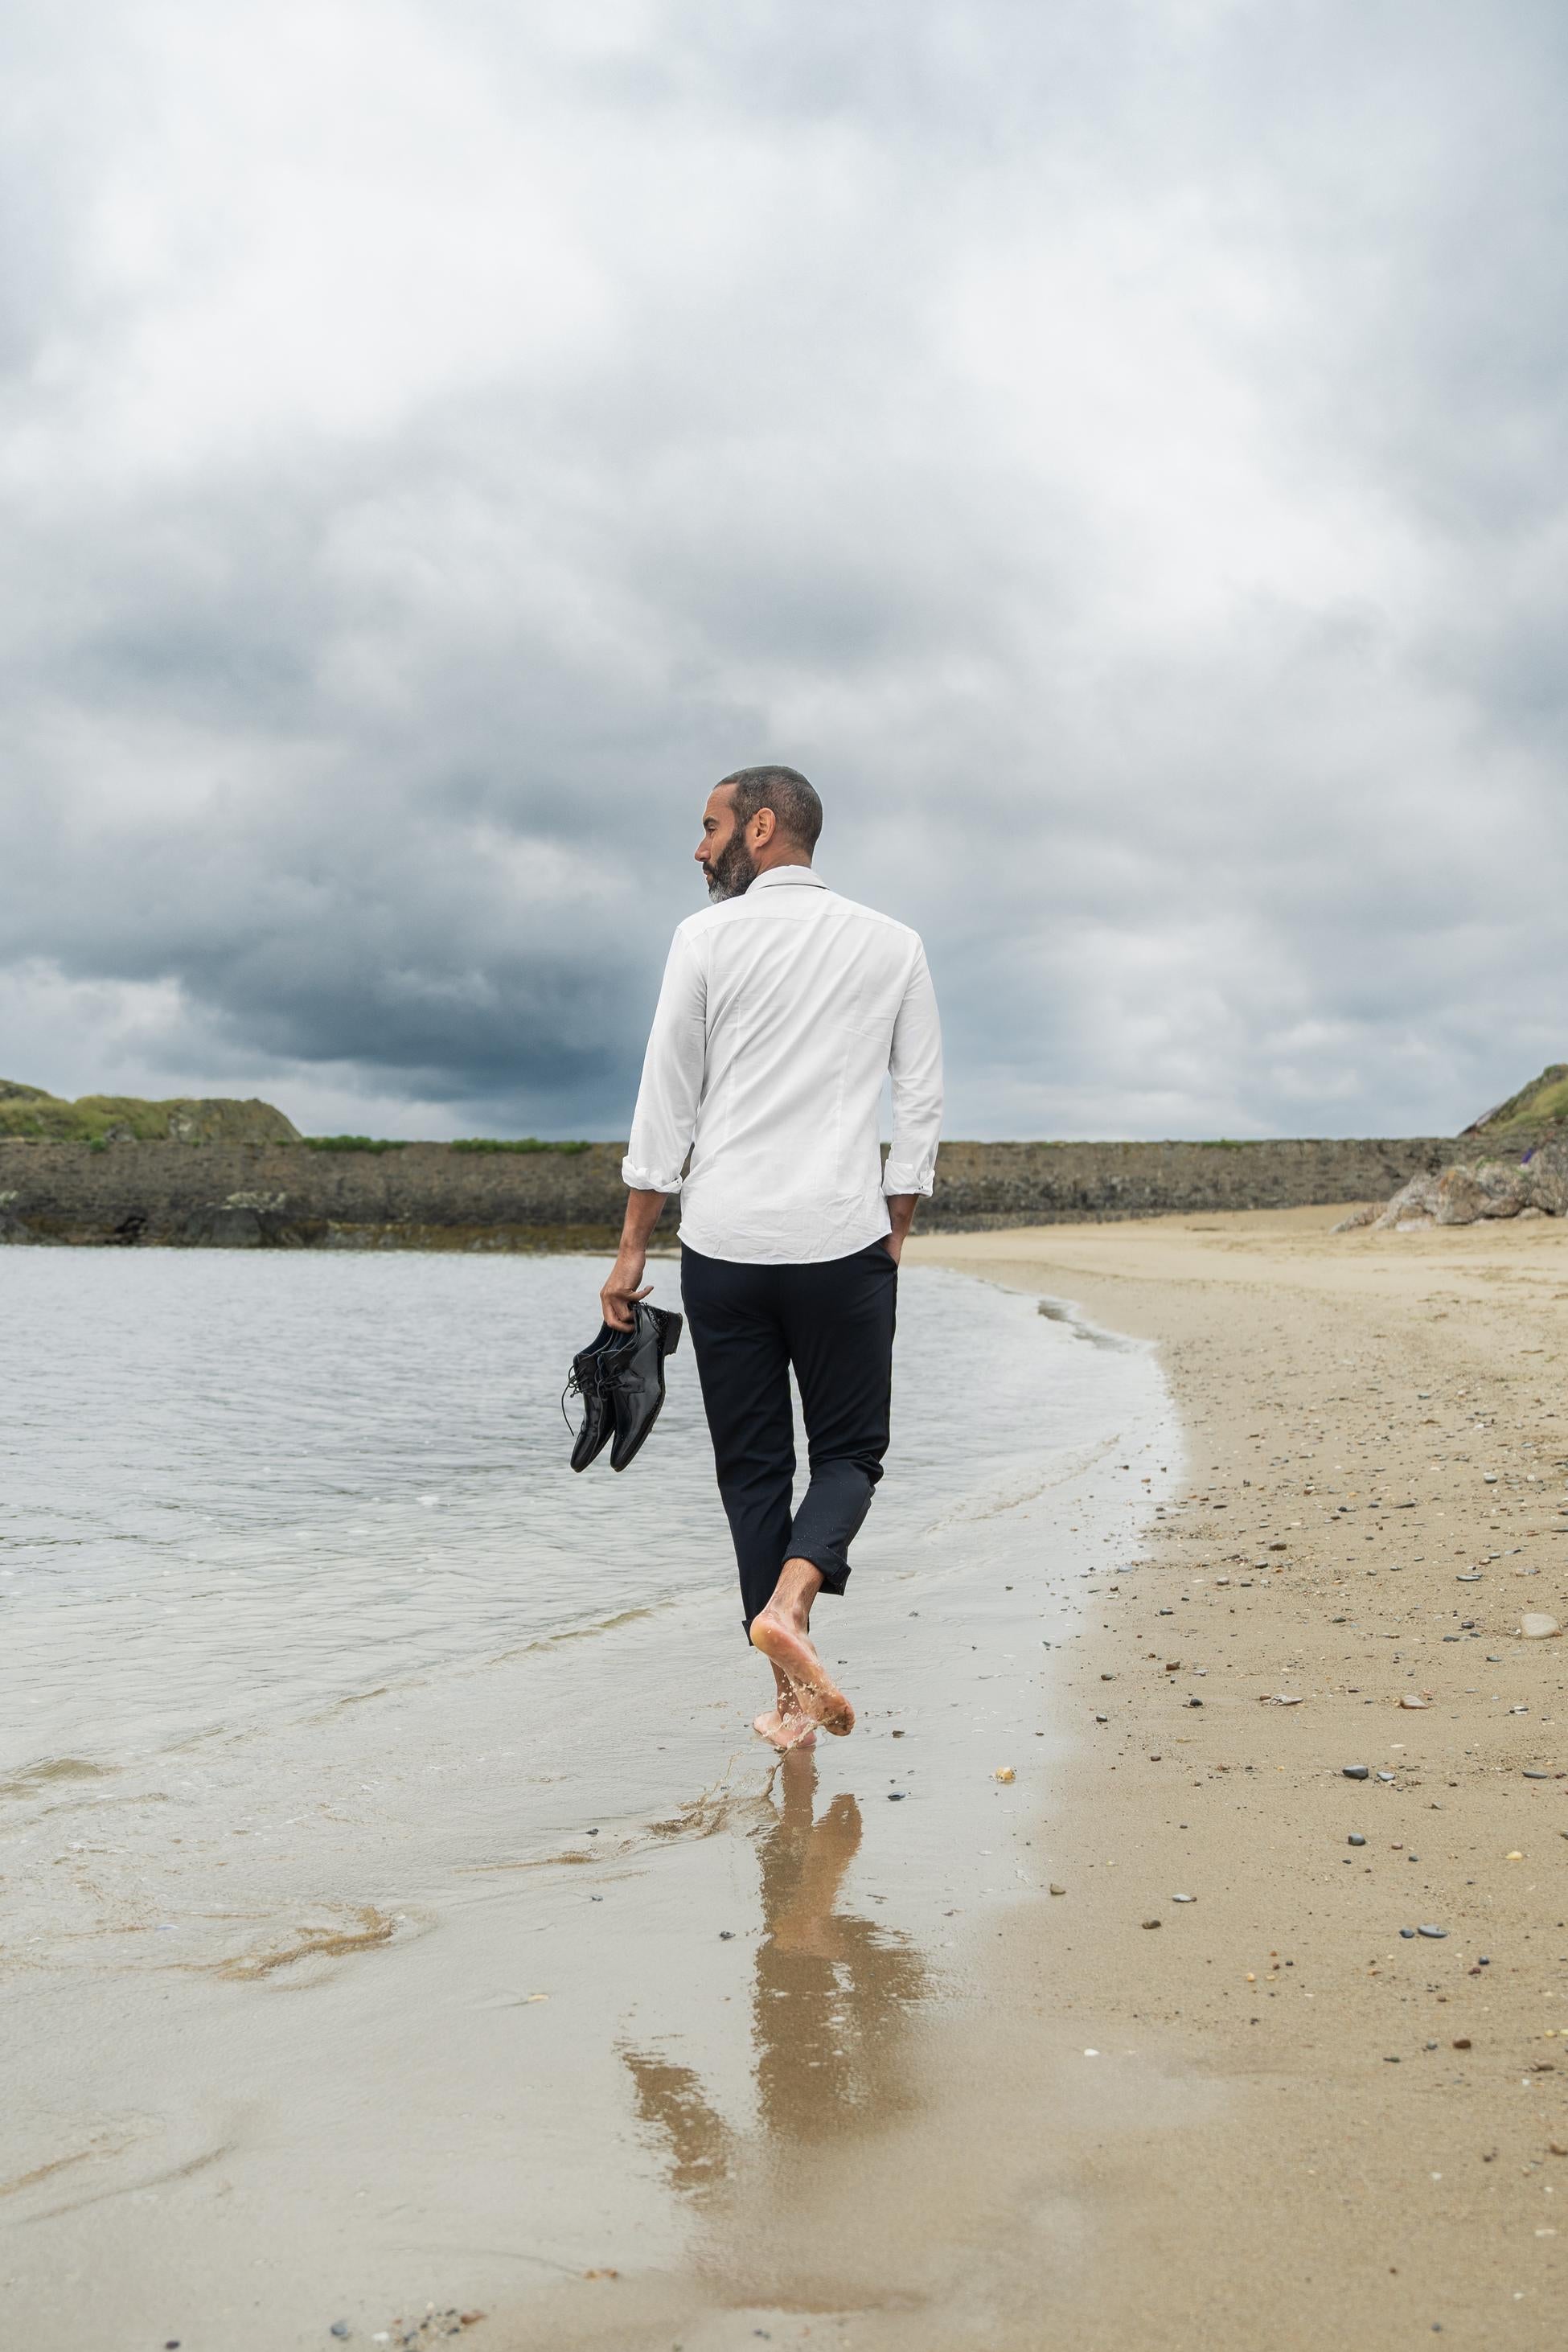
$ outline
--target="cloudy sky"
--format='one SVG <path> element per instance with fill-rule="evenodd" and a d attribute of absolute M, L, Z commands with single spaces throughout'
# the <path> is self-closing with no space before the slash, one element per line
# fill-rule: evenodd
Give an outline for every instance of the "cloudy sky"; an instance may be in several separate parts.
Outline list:
<path fill-rule="evenodd" d="M 1448 1132 L 1568 1049 L 1568 16 L 1558 0 L 13 0 L 0 41 L 0 1073 L 63 1091 L 262 1093 L 314 1132 L 623 1134 L 669 927 L 704 901 L 689 853 L 710 781 L 764 757 L 804 766 L 828 805 L 821 868 L 923 930 L 947 1017 L 952 1133 L 976 1136 Z"/>

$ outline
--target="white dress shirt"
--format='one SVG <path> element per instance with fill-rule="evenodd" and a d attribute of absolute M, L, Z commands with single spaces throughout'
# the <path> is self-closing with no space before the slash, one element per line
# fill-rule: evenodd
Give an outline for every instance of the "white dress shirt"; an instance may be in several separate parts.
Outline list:
<path fill-rule="evenodd" d="M 744 894 L 692 915 L 676 930 L 651 1032 L 623 1175 L 628 1188 L 681 1194 L 680 1240 L 706 1256 L 758 1264 L 808 1264 L 852 1255 L 890 1231 L 885 1195 L 931 1193 L 942 1100 L 940 1024 L 921 940 L 909 928 L 832 892 L 809 866 L 782 866 L 762 872 Z M 884 1172 L 878 1139 L 882 1084 L 891 1072 L 894 1138 Z"/>

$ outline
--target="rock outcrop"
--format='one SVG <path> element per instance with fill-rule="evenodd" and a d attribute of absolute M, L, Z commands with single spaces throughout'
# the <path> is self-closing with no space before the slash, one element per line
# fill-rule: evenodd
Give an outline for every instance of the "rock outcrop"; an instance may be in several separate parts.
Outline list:
<path fill-rule="evenodd" d="M 1360 1229 L 1406 1231 L 1432 1225 L 1457 1226 L 1490 1219 L 1568 1215 L 1568 1139 L 1553 1139 L 1528 1150 L 1519 1160 L 1484 1160 L 1475 1164 L 1454 1163 L 1436 1172 L 1418 1171 L 1382 1209 L 1373 1204 L 1340 1222 L 1335 1232 Z"/>

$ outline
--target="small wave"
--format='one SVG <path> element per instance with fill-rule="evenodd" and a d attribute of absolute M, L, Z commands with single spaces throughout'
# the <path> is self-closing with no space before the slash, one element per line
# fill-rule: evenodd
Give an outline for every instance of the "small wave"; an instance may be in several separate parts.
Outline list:
<path fill-rule="evenodd" d="M 101 1766 L 85 1759 L 65 1757 L 42 1760 L 0 1781 L 0 1797 L 24 1798 L 37 1793 L 54 1784 L 109 1778 L 112 1776 L 113 1768 Z"/>
<path fill-rule="evenodd" d="M 341 1921 L 295 1928 L 289 1942 L 215 1961 L 179 1964 L 188 1970 L 215 1974 L 232 1980 L 257 1981 L 309 1960 L 339 1958 L 390 1944 L 396 1936 L 400 1921 L 369 1905 L 357 1906 L 350 1915 L 353 1925 Z"/>

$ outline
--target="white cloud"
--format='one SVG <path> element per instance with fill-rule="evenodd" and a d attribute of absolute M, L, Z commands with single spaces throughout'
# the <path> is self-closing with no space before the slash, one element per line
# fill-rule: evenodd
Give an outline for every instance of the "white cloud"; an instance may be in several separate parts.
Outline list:
<path fill-rule="evenodd" d="M 824 788 L 831 878 L 921 925 L 949 1010 L 954 1131 L 1247 1132 L 1452 1128 L 1564 1045 L 1564 394 L 1560 113 L 1568 55 L 1556 13 L 1265 7 L 1250 0 L 825 5 L 658 0 L 499 13 L 475 0 L 118 9 L 26 4 L 13 13 L 0 180 L 26 191 L 26 242 L 0 299 L 1 951 L 16 1075 L 81 1091 L 136 1065 L 159 1084 L 275 1091 L 298 1118 L 406 1131 L 622 1129 L 668 923 L 700 899 L 689 862 L 695 811 L 712 776 L 753 757 L 792 757 Z"/>

